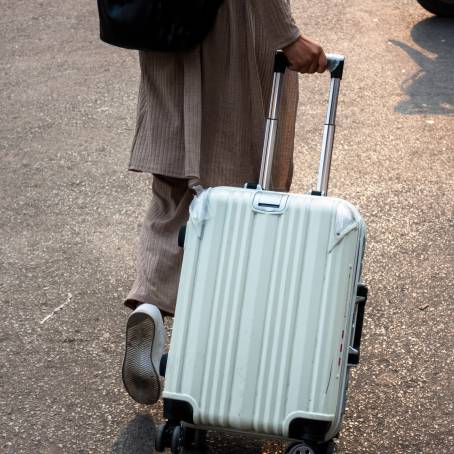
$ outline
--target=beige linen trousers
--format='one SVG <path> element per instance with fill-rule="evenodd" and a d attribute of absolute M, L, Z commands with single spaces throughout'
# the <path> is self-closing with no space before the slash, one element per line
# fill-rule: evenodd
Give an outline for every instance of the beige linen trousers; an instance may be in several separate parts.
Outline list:
<path fill-rule="evenodd" d="M 137 124 L 129 166 L 129 170 L 153 173 L 152 196 L 139 239 L 136 279 L 126 301 L 131 307 L 133 302 L 146 302 L 157 305 L 163 312 L 174 313 L 183 251 L 177 247 L 178 228 L 187 221 L 189 208 L 193 195 L 191 186 L 199 184 L 205 187 L 224 185 L 241 186 L 248 181 L 258 181 L 266 116 L 272 85 L 274 51 L 293 43 L 301 35 L 291 15 L 288 0 L 225 0 L 219 11 L 214 27 L 202 44 L 190 52 L 174 53 L 139 52 L 141 75 L 137 114 Z M 293 166 L 294 131 L 298 96 L 297 74 L 287 72 L 283 97 L 272 183 L 274 189 L 286 191 L 290 188 Z"/>

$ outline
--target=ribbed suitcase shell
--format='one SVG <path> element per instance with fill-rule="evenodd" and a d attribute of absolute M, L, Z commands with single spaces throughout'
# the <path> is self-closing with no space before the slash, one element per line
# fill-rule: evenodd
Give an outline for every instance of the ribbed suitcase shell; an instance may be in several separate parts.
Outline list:
<path fill-rule="evenodd" d="M 266 191 L 222 187 L 206 190 L 193 207 L 186 234 L 184 257 L 165 384 L 164 397 L 190 403 L 193 409 L 195 424 L 288 437 L 290 423 L 295 417 L 327 421 L 332 424 L 324 439 L 330 439 L 339 431 L 348 379 L 348 347 L 352 339 L 355 299 L 365 241 L 365 226 L 357 210 L 347 202 L 334 198 L 277 193 Z M 282 207 L 273 212 L 273 204 L 268 204 L 269 195 L 283 196 Z M 260 197 L 266 202 L 259 207 Z"/>

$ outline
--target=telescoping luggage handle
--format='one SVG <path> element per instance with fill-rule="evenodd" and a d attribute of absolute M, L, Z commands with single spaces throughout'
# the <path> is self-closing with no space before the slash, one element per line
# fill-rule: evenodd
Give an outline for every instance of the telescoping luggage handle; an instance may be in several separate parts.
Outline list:
<path fill-rule="evenodd" d="M 331 79 L 327 113 L 325 122 L 317 186 L 315 194 L 325 196 L 327 195 L 334 139 L 335 131 L 335 123 L 340 86 L 340 82 L 342 78 L 344 65 L 344 56 L 333 54 L 328 54 L 327 59 L 328 63 L 327 67 L 331 74 Z M 266 124 L 266 129 L 259 184 L 264 189 L 270 189 L 272 166 L 276 139 L 281 96 L 283 83 L 283 78 L 289 63 L 285 55 L 282 51 L 277 51 L 275 56 L 274 75 L 271 99 L 269 113 Z"/>

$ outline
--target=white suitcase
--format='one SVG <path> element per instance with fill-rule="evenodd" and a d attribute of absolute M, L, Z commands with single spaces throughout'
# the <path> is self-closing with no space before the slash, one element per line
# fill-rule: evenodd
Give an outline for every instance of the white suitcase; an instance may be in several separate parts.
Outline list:
<path fill-rule="evenodd" d="M 349 366 L 358 361 L 366 288 L 360 285 L 361 265 L 365 241 L 365 228 L 362 218 L 354 206 L 340 199 L 326 197 L 334 133 L 334 122 L 344 58 L 332 56 L 332 80 L 318 188 L 310 195 L 287 194 L 264 190 L 269 184 L 282 76 L 286 67 L 283 54 L 276 55 L 276 71 L 261 173 L 261 184 L 256 189 L 221 187 L 205 190 L 193 203 L 185 237 L 183 263 L 164 391 L 164 413 L 169 422 L 161 428 L 157 444 L 160 449 L 169 444 L 176 454 L 182 445 L 191 441 L 185 426 L 244 431 L 304 441 L 291 452 L 334 452 L 330 441 L 339 432 L 345 404 Z"/>

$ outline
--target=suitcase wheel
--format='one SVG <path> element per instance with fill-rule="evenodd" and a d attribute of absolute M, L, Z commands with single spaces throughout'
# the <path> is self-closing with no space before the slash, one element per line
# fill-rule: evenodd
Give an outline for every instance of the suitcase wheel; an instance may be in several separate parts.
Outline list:
<path fill-rule="evenodd" d="M 166 448 L 171 446 L 172 434 L 173 434 L 174 426 L 172 426 L 168 423 L 158 426 L 156 433 L 155 448 L 157 452 L 163 452 Z"/>
<path fill-rule="evenodd" d="M 194 447 L 198 450 L 204 450 L 206 447 L 206 437 L 207 433 L 205 430 L 195 429 L 185 426 L 179 425 L 174 427 L 172 433 L 170 446 L 172 454 L 180 454 L 183 452 L 183 448 L 189 448 Z"/>
<path fill-rule="evenodd" d="M 181 426 L 176 426 L 173 431 L 172 435 L 171 444 L 171 453 L 174 454 L 180 454 L 182 451 L 184 443 L 184 439 L 185 431 L 183 427 Z"/>
<path fill-rule="evenodd" d="M 294 443 L 287 448 L 286 453 L 287 454 L 315 454 L 315 452 L 312 448 L 305 444 L 301 443 Z"/>
<path fill-rule="evenodd" d="M 287 454 L 336 454 L 336 444 L 331 440 L 325 443 L 315 444 L 309 444 L 298 442 L 296 442 L 288 446 L 287 450 L 284 452 Z"/>
<path fill-rule="evenodd" d="M 165 434 L 165 425 L 160 425 L 157 429 L 155 443 L 155 448 L 157 452 L 162 452 L 164 451 L 166 447 Z"/>

